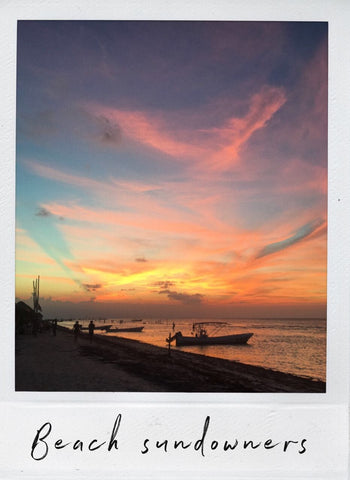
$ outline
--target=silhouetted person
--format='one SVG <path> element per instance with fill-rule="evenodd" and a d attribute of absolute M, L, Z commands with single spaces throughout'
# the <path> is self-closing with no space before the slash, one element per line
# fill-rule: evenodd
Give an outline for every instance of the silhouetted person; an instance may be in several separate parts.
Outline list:
<path fill-rule="evenodd" d="M 89 334 L 89 338 L 91 343 L 93 338 L 95 326 L 93 322 L 94 321 L 90 321 L 88 328 Z"/>
<path fill-rule="evenodd" d="M 77 341 L 80 331 L 80 325 L 78 321 L 76 321 L 73 327 L 74 337 L 75 342 Z"/>
<path fill-rule="evenodd" d="M 52 324 L 52 328 L 53 336 L 56 336 L 57 324 L 57 319 L 55 319 Z"/>
<path fill-rule="evenodd" d="M 175 323 L 174 321 L 172 327 L 173 331 L 175 331 Z"/>

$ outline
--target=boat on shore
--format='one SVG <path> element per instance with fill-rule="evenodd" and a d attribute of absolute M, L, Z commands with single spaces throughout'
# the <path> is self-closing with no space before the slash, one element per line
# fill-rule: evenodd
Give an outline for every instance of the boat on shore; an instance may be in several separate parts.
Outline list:
<path fill-rule="evenodd" d="M 110 330 L 112 326 L 111 324 L 107 325 L 104 325 L 96 326 L 95 325 L 94 330 L 109 331 L 110 331 Z M 87 326 L 83 326 L 82 328 L 81 326 L 81 330 L 87 330 L 90 328 Z"/>
<path fill-rule="evenodd" d="M 175 333 L 173 337 L 170 338 L 170 341 L 176 340 L 176 346 L 210 345 L 239 345 L 246 344 L 253 335 L 253 333 L 244 333 L 224 335 L 218 335 L 217 333 L 222 327 L 227 326 L 227 322 L 202 322 L 200 323 L 193 323 L 192 336 L 184 336 L 181 331 Z M 214 327 L 214 331 L 209 334 L 207 329 L 208 325 Z M 167 339 L 168 343 L 169 339 Z"/>
<path fill-rule="evenodd" d="M 128 332 L 143 332 L 141 331 L 145 328 L 142 326 L 139 326 L 135 327 L 121 327 L 111 328 L 106 331 L 109 333 Z"/>

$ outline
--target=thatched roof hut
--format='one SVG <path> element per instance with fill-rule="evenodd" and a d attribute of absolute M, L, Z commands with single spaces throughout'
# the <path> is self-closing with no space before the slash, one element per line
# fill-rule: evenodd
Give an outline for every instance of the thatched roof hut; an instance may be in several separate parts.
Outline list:
<path fill-rule="evenodd" d="M 32 308 L 23 301 L 18 301 L 15 306 L 15 319 L 16 333 L 27 333 L 31 332 L 36 333 L 39 327 L 40 323 L 42 319 L 42 313 L 36 313 L 33 308 Z"/>

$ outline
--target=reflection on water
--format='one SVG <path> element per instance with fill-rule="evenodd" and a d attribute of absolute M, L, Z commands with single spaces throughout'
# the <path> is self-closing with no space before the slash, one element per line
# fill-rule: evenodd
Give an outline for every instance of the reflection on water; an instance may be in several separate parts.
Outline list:
<path fill-rule="evenodd" d="M 236 319 L 227 321 L 228 325 L 221 331 L 220 335 L 251 332 L 255 333 L 247 345 L 216 345 L 176 347 L 174 343 L 172 348 L 225 359 L 233 360 L 248 364 L 260 366 L 298 375 L 310 377 L 326 381 L 326 319 Z M 106 333 L 107 336 L 121 336 L 164 347 L 169 333 L 180 331 L 185 335 L 191 335 L 192 323 L 200 321 L 199 319 L 163 320 L 146 319 L 139 322 L 123 321 L 121 324 L 119 319 L 109 319 L 104 321 L 95 320 L 95 325 L 113 324 L 113 328 L 119 326 L 123 327 L 132 326 L 144 326 L 143 332 Z M 82 325 L 86 326 L 89 320 L 79 321 Z M 63 325 L 73 325 L 73 322 L 64 322 Z M 176 325 L 173 331 L 173 321 Z"/>

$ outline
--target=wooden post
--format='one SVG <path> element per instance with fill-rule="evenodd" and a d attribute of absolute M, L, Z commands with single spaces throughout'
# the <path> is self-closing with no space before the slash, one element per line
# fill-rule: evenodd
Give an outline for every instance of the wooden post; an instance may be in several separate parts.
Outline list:
<path fill-rule="evenodd" d="M 167 338 L 168 346 L 168 356 L 171 356 L 171 334 L 169 331 L 169 337 Z"/>

